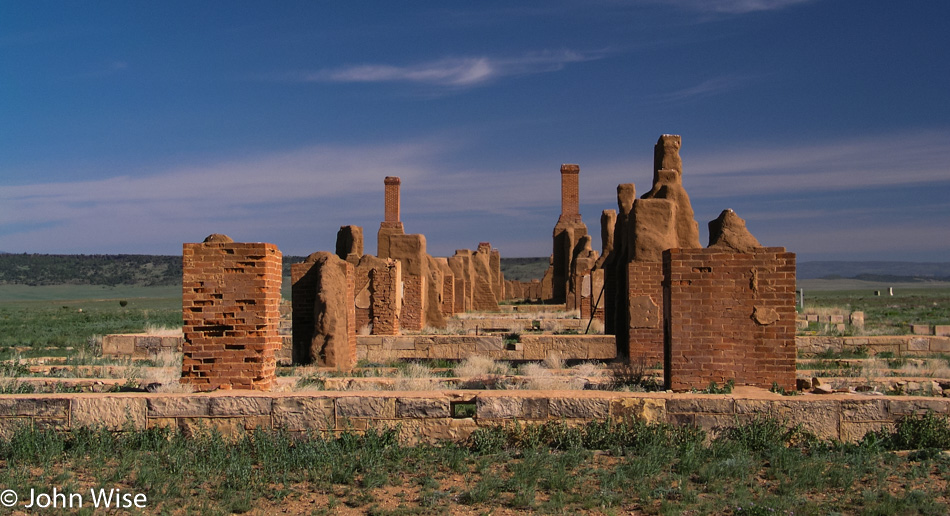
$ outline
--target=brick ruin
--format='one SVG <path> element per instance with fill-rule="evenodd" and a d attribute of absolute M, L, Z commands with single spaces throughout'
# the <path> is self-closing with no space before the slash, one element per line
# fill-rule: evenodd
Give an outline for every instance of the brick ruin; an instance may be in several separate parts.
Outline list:
<path fill-rule="evenodd" d="M 183 245 L 183 346 L 182 382 L 192 385 L 198 391 L 233 388 L 240 389 L 269 390 L 274 386 L 276 379 L 276 352 L 282 344 L 278 332 L 282 261 L 282 255 L 275 245 L 259 243 L 235 243 L 225 235 L 211 235 L 202 243 L 187 243 Z"/>
<path fill-rule="evenodd" d="M 527 282 L 506 281 L 500 270 L 500 252 L 484 241 L 474 250 L 457 250 L 452 257 L 436 258 L 427 254 L 425 235 L 405 233 L 400 217 L 400 178 L 387 176 L 384 181 L 384 217 L 377 235 L 377 256 L 363 254 L 363 228 L 343 225 L 337 235 L 336 252 L 313 253 L 304 263 L 292 265 L 293 361 L 340 369 L 353 368 L 356 360 L 356 334 L 386 336 L 444 327 L 449 316 L 468 311 L 497 311 L 503 299 L 549 300 L 578 311 L 585 321 L 602 320 L 607 335 L 614 335 L 617 355 L 652 366 L 663 363 L 666 386 L 673 390 L 702 389 L 711 382 L 795 388 L 794 316 L 795 256 L 782 248 L 762 247 L 730 209 L 711 222 L 709 247 L 702 249 L 691 203 L 682 183 L 681 137 L 662 134 L 655 146 L 652 189 L 638 199 L 633 182 L 617 186 L 617 210 L 604 210 L 601 217 L 602 251 L 594 251 L 579 209 L 579 165 L 561 165 L 561 212 L 553 233 L 553 252 L 544 279 Z M 185 361 L 182 376 L 200 390 L 227 388 L 269 389 L 274 383 L 274 350 L 281 346 L 277 328 L 280 293 L 280 252 L 272 244 L 234 244 L 229 238 L 209 238 L 208 242 L 184 246 Z"/>

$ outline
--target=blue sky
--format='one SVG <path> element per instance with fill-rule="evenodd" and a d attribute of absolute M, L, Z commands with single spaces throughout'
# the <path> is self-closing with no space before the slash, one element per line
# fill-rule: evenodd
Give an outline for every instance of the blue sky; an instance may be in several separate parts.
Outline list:
<path fill-rule="evenodd" d="M 182 245 L 217 231 L 240 241 L 270 241 L 294 256 L 333 248 L 337 228 L 348 223 L 364 226 L 367 252 L 375 252 L 375 235 L 383 215 L 383 177 L 402 177 L 402 218 L 407 232 L 426 234 L 430 254 L 445 256 L 488 240 L 506 256 L 545 256 L 551 253 L 551 233 L 560 209 L 560 164 L 579 163 L 581 212 L 598 245 L 600 211 L 616 207 L 616 184 L 634 182 L 640 195 L 651 189 L 653 144 L 661 133 L 683 136 L 684 182 L 706 242 L 706 224 L 726 208 L 735 209 L 762 244 L 787 247 L 802 259 L 948 261 L 950 244 L 950 2 L 853 0 L 622 0 L 518 2 L 126 2 L 10 2 L 0 2 L 0 252 L 179 254 Z"/>

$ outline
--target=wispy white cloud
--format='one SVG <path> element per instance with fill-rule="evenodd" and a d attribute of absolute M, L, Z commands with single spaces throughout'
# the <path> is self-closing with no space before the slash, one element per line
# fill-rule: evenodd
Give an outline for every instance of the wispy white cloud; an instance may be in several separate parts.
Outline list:
<path fill-rule="evenodd" d="M 666 103 L 681 102 L 696 99 L 706 98 L 738 89 L 756 80 L 756 77 L 748 75 L 734 75 L 708 79 L 698 84 L 670 92 L 660 94 L 653 96 L 653 100 L 660 103 Z"/>
<path fill-rule="evenodd" d="M 780 10 L 794 5 L 806 3 L 814 0 L 672 0 L 671 3 L 681 8 L 695 11 L 720 13 L 727 14 L 743 14 L 753 12 Z"/>
<path fill-rule="evenodd" d="M 401 66 L 385 64 L 362 64 L 321 70 L 300 75 L 297 80 L 312 82 L 368 83 L 383 82 L 404 82 L 456 87 L 469 87 L 484 84 L 499 78 L 509 76 L 550 72 L 563 69 L 568 64 L 601 58 L 603 53 L 585 53 L 568 50 L 529 53 L 516 57 L 455 57 Z"/>
<path fill-rule="evenodd" d="M 950 180 L 947 165 L 950 161 L 950 135 L 945 132 L 919 133 L 829 140 L 825 143 L 754 148 L 735 147 L 728 150 L 706 154 L 690 155 L 684 141 L 684 181 L 707 197 L 772 194 L 784 192 L 833 191 L 860 189 L 875 187 L 893 187 L 932 184 L 947 184 Z"/>

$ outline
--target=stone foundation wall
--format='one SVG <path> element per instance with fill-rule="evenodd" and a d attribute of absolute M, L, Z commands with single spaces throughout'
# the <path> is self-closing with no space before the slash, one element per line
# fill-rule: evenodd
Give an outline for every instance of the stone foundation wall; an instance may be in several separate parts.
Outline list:
<path fill-rule="evenodd" d="M 932 411 L 941 415 L 950 412 L 950 399 L 910 397 L 868 398 L 842 395 L 786 397 L 778 396 L 744 397 L 736 395 L 681 395 L 666 393 L 632 393 L 597 391 L 488 391 L 383 392 L 231 393 L 193 394 L 109 394 L 0 395 L 0 438 L 8 438 L 17 426 L 24 425 L 39 429 L 71 430 L 86 426 L 99 426 L 116 431 L 128 428 L 177 427 L 188 433 L 203 428 L 215 428 L 227 437 L 238 437 L 257 428 L 303 432 L 332 433 L 346 430 L 359 432 L 371 428 L 401 426 L 401 438 L 408 443 L 466 439 L 476 428 L 514 423 L 540 423 L 553 420 L 577 424 L 596 420 L 632 418 L 652 423 L 695 424 L 715 436 L 724 429 L 738 425 L 756 416 L 771 416 L 824 437 L 854 443 L 871 430 L 892 429 L 898 418 Z M 460 404 L 475 410 L 474 417 L 457 417 Z"/>
<path fill-rule="evenodd" d="M 883 352 L 892 353 L 896 356 L 911 356 L 944 353 L 950 353 L 950 337 L 905 335 L 895 336 L 864 336 L 842 337 L 814 336 L 796 336 L 796 345 L 798 352 L 805 354 L 815 354 L 830 350 L 837 352 L 848 350 L 865 349 L 871 356 Z"/>
<path fill-rule="evenodd" d="M 225 388 L 268 390 L 274 385 L 276 365 L 275 353 L 282 345 L 279 329 L 282 270 L 282 255 L 275 245 L 262 243 L 207 242 L 183 244 L 183 329 L 184 333 L 182 382 L 191 384 L 198 390 Z"/>
<path fill-rule="evenodd" d="M 616 348 L 613 336 L 593 335 L 521 335 L 520 342 L 506 343 L 503 335 L 469 336 L 458 336 L 421 335 L 417 336 L 395 336 L 389 337 L 357 336 L 357 358 L 375 363 L 383 363 L 398 359 L 439 359 L 462 360 L 473 355 L 485 356 L 496 359 L 511 360 L 544 360 L 550 353 L 557 353 L 563 360 L 611 360 L 616 358 Z"/>
<path fill-rule="evenodd" d="M 102 336 L 101 355 L 105 357 L 141 359 L 149 359 L 158 357 L 161 353 L 176 353 L 182 351 L 183 336 L 158 336 L 146 334 L 113 334 Z"/>

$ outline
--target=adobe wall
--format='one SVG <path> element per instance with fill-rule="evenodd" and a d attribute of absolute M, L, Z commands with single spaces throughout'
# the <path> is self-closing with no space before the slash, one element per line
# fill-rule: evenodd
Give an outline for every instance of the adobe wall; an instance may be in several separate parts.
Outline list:
<path fill-rule="evenodd" d="M 356 365 L 356 303 L 355 298 L 356 276 L 353 264 L 345 261 L 328 252 L 318 252 L 310 255 L 305 262 L 291 265 L 293 306 L 293 354 L 295 362 L 347 370 Z"/>
<path fill-rule="evenodd" d="M 550 299 L 555 303 L 564 303 L 570 291 L 572 261 L 575 248 L 579 240 L 587 234 L 587 226 L 583 223 L 579 210 L 579 166 L 575 164 L 563 164 L 560 169 L 561 181 L 561 198 L 562 204 L 561 213 L 553 231 L 553 246 L 551 271 L 550 278 L 552 291 Z"/>
<path fill-rule="evenodd" d="M 150 393 L 92 394 L 0 395 L 0 437 L 9 438 L 18 426 L 66 431 L 98 426 L 114 431 L 169 427 L 192 433 L 201 429 L 214 429 L 227 437 L 238 438 L 256 429 L 322 433 L 400 427 L 400 439 L 406 443 L 447 441 L 464 441 L 476 428 L 501 425 L 565 421 L 571 424 L 631 418 L 649 423 L 694 424 L 716 436 L 725 429 L 741 425 L 755 416 L 771 416 L 791 427 L 797 425 L 823 439 L 857 442 L 869 431 L 893 430 L 897 419 L 930 411 L 940 414 L 950 414 L 950 399 L 900 396 L 871 398 L 842 395 L 785 397 L 777 396 L 704 395 L 594 391 L 454 391 L 426 392 L 339 392 L 317 391 L 292 393 L 228 392 L 197 394 L 156 394 Z M 462 404 L 474 409 L 474 417 L 459 417 L 457 407 Z"/>
<path fill-rule="evenodd" d="M 375 335 L 394 335 L 399 333 L 399 319 L 401 311 L 401 269 L 399 260 L 382 259 L 369 255 L 364 255 L 354 269 L 355 277 L 355 328 L 361 333 L 368 328 Z"/>
<path fill-rule="evenodd" d="M 414 234 L 410 235 L 392 235 L 390 239 L 390 258 L 398 260 L 402 263 L 403 297 L 403 304 L 401 310 L 400 329 L 410 331 L 420 331 L 426 326 L 427 286 L 427 278 L 429 274 L 428 258 L 426 254 L 426 241 L 423 235 Z"/>
<path fill-rule="evenodd" d="M 795 255 L 782 248 L 759 248 L 747 253 L 724 252 L 718 249 L 670 249 L 663 253 L 664 276 L 665 364 L 665 383 L 669 390 L 703 389 L 712 382 L 722 385 L 731 379 L 737 384 L 770 388 L 774 383 L 787 390 L 795 389 Z"/>
<path fill-rule="evenodd" d="M 212 235 L 203 243 L 187 243 L 183 245 L 183 329 L 184 333 L 182 382 L 193 385 L 196 390 L 229 389 L 247 389 L 268 390 L 275 385 L 276 352 L 283 344 L 278 330 L 282 274 L 282 255 L 274 244 L 258 243 L 236 243 L 227 237 Z"/>

